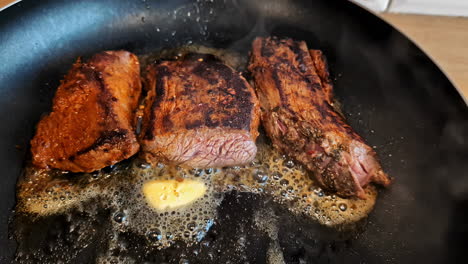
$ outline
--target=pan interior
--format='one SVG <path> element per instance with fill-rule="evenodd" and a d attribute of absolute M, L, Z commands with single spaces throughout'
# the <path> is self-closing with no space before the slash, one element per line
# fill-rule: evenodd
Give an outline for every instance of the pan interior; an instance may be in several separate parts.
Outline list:
<path fill-rule="evenodd" d="M 366 187 L 367 199 L 345 199 L 325 192 L 313 181 L 313 176 L 290 158 L 274 149 L 266 137 L 262 134 L 257 141 L 258 152 L 254 161 L 244 166 L 205 169 L 185 168 L 159 163 L 152 166 L 137 157 L 93 173 L 66 173 L 59 171 L 44 171 L 28 165 L 23 176 L 18 182 L 16 214 L 13 224 L 16 239 L 19 243 L 16 260 L 21 263 L 27 263 L 33 256 L 36 261 L 51 263 L 83 261 L 81 250 L 89 244 L 99 245 L 92 254 L 97 257 L 98 262 L 138 262 L 149 261 L 221 263 L 228 259 L 236 263 L 249 260 L 260 263 L 264 262 L 292 260 L 308 261 L 316 257 L 315 253 L 307 251 L 298 254 L 296 247 L 301 241 L 319 237 L 329 237 L 313 247 L 321 248 L 332 242 L 343 242 L 359 233 L 375 203 L 377 192 L 373 186 Z M 169 180 L 198 182 L 205 185 L 206 194 L 187 206 L 173 210 L 154 210 L 145 198 L 143 190 L 147 182 Z M 196 45 L 191 45 L 139 56 L 143 70 L 153 61 L 182 59 L 187 55 L 197 53 L 213 54 L 230 66 L 238 70 L 246 69 L 247 57 L 231 51 Z M 246 249 L 248 244 L 254 244 L 260 240 L 265 240 L 265 255 L 258 256 Z M 244 223 L 234 237 L 238 239 L 233 241 L 232 234 L 224 224 L 225 218 Z M 259 211 L 254 211 L 249 214 L 241 213 L 250 199 L 255 199 L 257 204 L 264 204 Z M 45 230 L 56 233 L 56 238 L 44 237 L 36 243 L 26 243 Z M 219 249 L 234 248 L 234 253 L 222 254 L 203 248 L 206 242 Z M 53 231 L 37 223 L 52 222 L 61 229 Z M 226 212 L 223 207 L 235 197 L 237 205 Z M 170 255 L 174 247 L 183 252 L 183 257 Z M 285 236 L 284 232 L 296 234 L 286 241 L 278 239 Z M 93 223 L 99 222 L 102 229 L 97 231 Z M 282 223 L 278 219 L 288 219 Z"/>
<path fill-rule="evenodd" d="M 12 260 L 15 249 L 14 241 L 8 238 L 8 219 L 15 202 L 15 184 L 29 154 L 28 144 L 40 115 L 50 109 L 51 100 L 61 77 L 78 56 L 86 56 L 106 49 L 124 49 L 141 54 L 166 48 L 195 44 L 227 49 L 247 55 L 253 37 L 261 35 L 285 36 L 307 41 L 309 47 L 323 50 L 329 61 L 337 96 L 350 123 L 378 152 L 385 170 L 396 179 L 395 185 L 381 196 L 363 232 L 358 238 L 342 237 L 331 230 L 317 232 L 320 226 L 311 227 L 297 219 L 276 217 L 281 209 L 251 194 L 233 193 L 227 196 L 221 205 L 219 230 L 214 226 L 212 231 L 230 235 L 219 236 L 228 243 L 236 241 L 254 241 L 245 246 L 249 262 L 266 260 L 268 250 L 282 249 L 288 263 L 298 263 L 307 253 L 317 262 L 410 262 L 436 263 L 453 261 L 462 256 L 466 247 L 466 216 L 462 213 L 467 203 L 466 167 L 467 145 L 467 110 L 466 105 L 451 84 L 434 64 L 410 41 L 382 21 L 350 3 L 340 1 L 115 1 L 24 1 L 5 10 L 0 17 L 1 50 L 0 81 L 1 123 L 6 125 L 1 134 L 2 201 L 0 205 L 0 255 Z M 250 233 L 255 239 L 244 240 L 238 231 L 255 221 L 255 214 L 267 215 L 258 208 L 269 208 L 277 215 L 266 218 L 276 219 L 285 230 L 278 230 L 279 246 L 270 245 L 268 232 Z M 58 237 L 65 229 L 63 216 L 57 216 L 57 220 L 39 221 L 34 224 L 52 232 L 32 233 L 30 243 L 53 240 L 61 241 Z M 80 256 L 86 260 L 97 258 L 96 251 L 101 245 L 92 239 L 87 245 L 79 244 L 83 249 Z M 221 253 L 218 259 L 224 263 L 238 253 L 234 248 L 218 248 L 209 243 L 205 246 Z M 99 236 L 100 227 L 109 221 L 83 221 L 84 226 L 91 227 L 85 234 Z M 176 247 L 165 256 L 179 256 L 181 249 Z M 128 245 L 135 243 L 135 237 L 123 237 Z M 103 211 L 97 220 L 111 217 Z M 72 217 L 79 219 L 85 217 L 76 212 Z M 304 233 L 309 235 L 298 239 Z M 208 254 L 193 252 L 187 254 Z"/>

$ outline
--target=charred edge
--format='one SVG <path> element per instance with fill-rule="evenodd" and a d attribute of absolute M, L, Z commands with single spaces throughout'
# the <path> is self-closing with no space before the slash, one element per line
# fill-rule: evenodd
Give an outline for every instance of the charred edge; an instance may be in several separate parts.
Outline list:
<path fill-rule="evenodd" d="M 318 65 L 315 64 L 315 61 L 311 54 L 307 50 L 307 52 L 300 48 L 300 42 L 294 42 L 290 46 L 291 50 L 296 54 L 296 60 L 300 63 L 304 64 L 304 68 L 305 67 L 304 60 L 304 56 L 310 56 L 311 60 L 313 64 L 317 69 L 316 73 L 321 81 L 321 83 L 316 82 L 308 75 L 303 74 L 301 69 L 296 69 L 291 65 L 291 69 L 297 70 L 298 74 L 302 75 L 307 84 L 307 87 L 311 92 L 316 93 L 323 90 L 324 87 L 320 84 L 326 84 L 331 85 L 329 79 L 325 78 L 328 76 L 328 72 L 323 72 L 319 71 Z M 352 137 L 352 138 L 362 140 L 346 122 L 343 116 L 338 113 L 327 101 L 323 101 L 323 102 L 316 104 L 315 107 L 321 116 L 323 120 L 330 120 L 328 121 L 337 125 L 337 127 L 342 127 L 344 131 Z M 323 63 L 325 63 L 323 55 L 318 59 L 321 59 Z M 306 68 L 303 70 L 307 70 Z"/>
<path fill-rule="evenodd" d="M 190 121 L 186 123 L 185 128 L 188 129 L 193 129 L 201 127 L 203 123 L 200 120 L 196 120 L 191 122 Z"/>
<path fill-rule="evenodd" d="M 312 61 L 317 72 L 317 74 L 321 81 L 322 85 L 326 85 L 329 87 L 326 89 L 323 87 L 327 97 L 330 102 L 333 100 L 333 85 L 330 79 L 330 75 L 329 71 L 328 62 L 325 56 L 320 50 L 310 50 L 309 53 L 312 58 Z M 339 109 L 337 109 L 339 113 L 343 116 Z"/>
<path fill-rule="evenodd" d="M 339 122 L 337 119 L 331 112 L 334 112 L 332 107 L 329 105 L 327 101 L 322 101 L 322 103 L 317 104 L 316 107 L 317 111 L 318 111 L 322 118 L 323 119 L 327 119 L 325 118 L 329 117 L 331 118 L 333 122 L 337 123 Z"/>
<path fill-rule="evenodd" d="M 114 121 L 115 117 L 113 112 L 113 108 L 112 104 L 118 100 L 112 94 L 108 88 L 103 78 L 103 73 L 94 69 L 88 64 L 82 64 L 80 70 L 84 75 L 86 79 L 94 81 L 97 83 L 100 90 L 100 95 L 98 95 L 98 104 L 102 107 L 103 111 L 107 121 L 110 117 L 110 120 Z"/>
<path fill-rule="evenodd" d="M 330 84 L 329 73 L 328 62 L 326 58 L 320 50 L 310 50 L 311 53 L 313 53 L 313 62 L 319 76 L 322 81 L 322 82 Z"/>
<path fill-rule="evenodd" d="M 254 105 L 253 100 L 253 95 L 246 83 L 238 73 L 218 60 L 212 60 L 210 61 L 204 61 L 199 63 L 193 68 L 191 72 L 203 79 L 208 81 L 210 85 L 219 84 L 219 80 L 224 80 L 224 84 L 217 87 L 218 91 L 223 94 L 223 98 L 226 99 L 219 102 L 216 108 L 232 117 L 223 119 L 222 122 L 223 126 L 238 129 L 249 129 L 252 117 L 252 113 Z M 205 122 L 208 127 L 214 127 L 219 126 L 219 121 L 215 120 L 212 120 L 211 116 L 214 111 L 212 108 L 205 113 Z M 232 113 L 233 110 L 237 111 L 233 116 Z"/>
<path fill-rule="evenodd" d="M 135 133 L 137 136 L 141 134 L 142 128 L 143 118 L 139 116 L 136 118 L 135 125 Z"/>
<path fill-rule="evenodd" d="M 331 80 L 330 81 L 330 76 L 327 58 L 325 56 L 320 50 L 315 50 L 311 49 L 309 52 L 311 55 L 313 60 L 312 60 L 317 71 L 318 76 L 320 79 L 322 84 L 329 86 L 326 90 L 324 86 L 324 91 L 326 94 L 326 96 L 333 109 L 341 118 L 341 119 L 345 120 L 345 116 L 342 111 L 343 110 L 339 107 L 340 103 L 333 98 L 334 90 L 333 84 Z"/>
<path fill-rule="evenodd" d="M 213 120 L 213 118 L 211 117 L 214 113 L 215 112 L 213 108 L 209 107 L 207 110 L 204 114 L 205 123 L 207 127 L 218 127 L 219 125 L 219 121 L 217 120 Z"/>
<path fill-rule="evenodd" d="M 154 113 L 154 110 L 158 108 L 163 100 L 164 100 L 165 92 L 165 83 L 164 78 L 168 76 L 170 76 L 171 72 L 169 70 L 166 66 L 159 66 L 156 73 L 157 74 L 156 79 L 155 95 L 155 99 L 152 106 L 152 113 Z"/>
<path fill-rule="evenodd" d="M 107 86 L 102 78 L 101 74 L 96 72 L 98 82 L 101 89 L 101 95 L 98 99 L 99 104 L 101 105 L 104 110 L 105 116 L 113 118 L 113 109 L 112 105 L 113 99 L 112 101 L 113 96 L 112 95 L 108 89 Z"/>
<path fill-rule="evenodd" d="M 302 51 L 299 46 L 299 42 L 295 42 L 289 39 L 281 42 L 283 43 L 277 43 L 281 41 L 274 39 L 268 39 L 262 41 L 262 49 L 261 54 L 265 60 L 269 59 L 267 57 L 275 56 L 275 58 L 280 59 L 275 53 L 271 47 L 271 45 L 286 45 L 296 56 L 296 57 L 300 57 L 301 51 Z M 280 96 L 281 104 L 287 111 L 292 111 L 289 106 L 288 98 L 284 93 L 281 81 L 279 77 L 281 70 L 277 67 L 273 67 L 270 62 L 270 68 L 273 80 L 278 91 Z M 304 74 L 288 60 L 283 62 L 291 71 L 296 72 L 306 80 L 308 85 L 310 84 L 310 80 L 304 76 Z M 299 59 L 295 59 L 299 61 L 297 62 L 303 63 L 303 59 L 301 58 Z M 259 73 L 258 70 L 256 74 L 263 74 L 261 69 Z M 267 41 L 272 44 L 267 46 Z"/>
<path fill-rule="evenodd" d="M 98 139 L 90 146 L 77 152 L 76 154 L 69 157 L 69 160 L 73 161 L 76 157 L 87 153 L 91 151 L 96 150 L 100 147 L 106 144 L 115 145 L 116 145 L 125 140 L 128 136 L 129 131 L 125 129 L 118 129 L 120 130 L 108 131 L 102 132 Z"/>
<path fill-rule="evenodd" d="M 309 52 L 309 51 L 301 49 L 300 44 L 302 42 L 294 42 L 290 45 L 290 49 L 296 54 L 296 60 L 298 64 L 297 68 L 293 67 L 299 74 L 303 76 L 303 78 L 307 84 L 307 88 L 312 92 L 322 91 L 324 87 L 323 86 L 323 79 L 319 84 L 314 80 L 313 76 L 316 75 L 320 78 L 320 76 L 317 71 L 316 66 L 315 69 L 310 69 L 306 66 L 305 57 L 309 57 L 314 66 L 314 60 Z"/>
<path fill-rule="evenodd" d="M 292 111 L 292 109 L 290 109 L 288 99 L 286 95 L 284 93 L 284 89 L 283 89 L 281 81 L 279 77 L 279 70 L 275 68 L 272 67 L 272 77 L 274 81 L 275 85 L 278 90 L 280 96 L 281 104 L 287 111 Z"/>
<path fill-rule="evenodd" d="M 226 104 L 220 105 L 221 109 L 237 109 L 238 112 L 229 120 L 224 120 L 223 125 L 227 127 L 238 129 L 249 129 L 253 118 L 254 102 L 254 92 L 248 88 L 248 83 L 234 70 L 222 63 L 215 63 L 214 68 L 218 73 L 222 79 L 226 80 L 227 84 L 224 91 L 228 92 L 226 96 L 232 97 L 234 100 L 229 100 Z M 233 89 L 233 93 L 230 93 L 229 89 Z"/>
<path fill-rule="evenodd" d="M 304 60 L 305 56 L 310 56 L 310 54 L 306 54 L 306 52 L 302 49 L 300 47 L 300 42 L 294 41 L 289 47 L 294 54 L 296 55 L 295 57 L 300 69 L 302 73 L 306 72 L 307 69 L 304 67 L 305 68 L 300 67 L 300 65 L 304 65 L 305 67 L 305 62 Z"/>
<path fill-rule="evenodd" d="M 156 111 L 159 106 L 164 99 L 165 93 L 165 82 L 164 77 L 170 76 L 171 72 L 169 70 L 166 66 L 158 65 L 155 70 L 156 77 L 155 97 L 154 95 L 153 101 L 150 108 L 150 117 L 148 121 L 148 127 L 145 134 L 144 139 L 149 140 L 154 139 L 154 131 L 156 120 Z"/>
<path fill-rule="evenodd" d="M 210 85 L 214 85 L 218 83 L 218 80 L 214 74 L 214 73 L 210 66 L 214 65 L 213 64 L 202 61 L 203 62 L 193 62 L 197 65 L 190 71 L 194 74 L 198 76 L 203 79 L 207 80 Z"/>

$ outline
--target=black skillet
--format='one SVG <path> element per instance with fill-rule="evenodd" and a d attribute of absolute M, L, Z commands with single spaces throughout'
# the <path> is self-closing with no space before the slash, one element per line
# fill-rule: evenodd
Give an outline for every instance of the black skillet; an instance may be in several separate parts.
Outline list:
<path fill-rule="evenodd" d="M 53 0 L 29 0 L 13 5 L 0 13 L 0 150 L 0 263 L 10 263 L 15 251 L 15 241 L 8 238 L 9 219 L 15 203 L 15 184 L 29 151 L 28 143 L 41 114 L 50 108 L 52 97 L 60 79 L 77 57 L 108 49 L 125 49 L 139 53 L 191 43 L 198 43 L 221 48 L 230 48 L 247 55 L 252 39 L 258 35 L 285 36 L 307 41 L 310 48 L 322 49 L 328 58 L 337 96 L 350 123 L 377 151 L 387 172 L 396 179 L 391 188 L 382 192 L 362 234 L 346 242 L 345 247 L 330 243 L 314 251 L 314 245 L 320 244 L 319 239 L 294 245 L 282 245 L 290 256 L 284 256 L 288 263 L 320 263 L 338 262 L 355 263 L 438 263 L 463 261 L 468 244 L 468 217 L 464 214 L 468 208 L 468 107 L 448 79 L 424 53 L 403 35 L 375 16 L 347 1 L 315 1 L 257 0 L 195 1 L 175 0 L 171 1 Z M 265 249 L 261 241 L 253 246 L 258 255 L 251 255 L 250 263 L 262 263 Z M 309 254 L 306 259 L 291 255 Z M 229 210 L 240 210 L 238 205 Z"/>

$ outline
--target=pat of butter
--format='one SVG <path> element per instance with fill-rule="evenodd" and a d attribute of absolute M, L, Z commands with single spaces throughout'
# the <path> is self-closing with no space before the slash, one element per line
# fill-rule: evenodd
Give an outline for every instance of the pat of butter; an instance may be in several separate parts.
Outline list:
<path fill-rule="evenodd" d="M 190 204 L 204 195 L 206 191 L 206 187 L 205 184 L 199 181 L 185 179 L 180 181 L 176 180 L 155 180 L 144 183 L 142 190 L 148 204 L 158 211 L 165 211 L 171 209 L 175 209 Z"/>

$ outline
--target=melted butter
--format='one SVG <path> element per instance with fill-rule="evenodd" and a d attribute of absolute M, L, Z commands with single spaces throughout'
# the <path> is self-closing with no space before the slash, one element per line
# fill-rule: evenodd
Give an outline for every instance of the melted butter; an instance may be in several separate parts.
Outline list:
<path fill-rule="evenodd" d="M 153 167 L 136 158 L 120 163 L 111 171 L 102 170 L 91 174 L 73 174 L 55 171 L 43 171 L 27 165 L 23 176 L 17 183 L 17 197 L 16 216 L 29 219 L 23 225 L 20 220 L 17 224 L 18 230 L 23 230 L 27 223 L 53 216 L 62 216 L 69 221 L 71 226 L 80 225 L 80 220 L 73 218 L 74 212 L 87 212 L 92 220 L 97 215 L 96 211 L 110 211 L 110 226 L 107 249 L 96 261 L 105 263 L 126 262 L 127 260 L 113 255 L 115 250 L 123 250 L 119 235 L 126 232 L 136 233 L 146 238 L 148 248 L 167 248 L 182 240 L 187 246 L 198 244 L 217 220 L 225 194 L 234 191 L 251 193 L 269 200 L 301 218 L 330 227 L 339 227 L 357 222 L 366 217 L 373 207 L 377 196 L 377 190 L 372 186 L 366 187 L 367 199 L 347 199 L 327 194 L 314 181 L 312 175 L 303 168 L 265 143 L 260 135 L 257 145 L 258 149 L 256 158 L 252 163 L 245 166 L 206 169 L 184 168 L 160 163 Z M 178 49 L 161 51 L 155 54 L 139 56 L 143 70 L 148 63 L 161 58 L 177 58 L 188 52 L 211 53 L 222 59 L 225 63 L 238 70 L 242 70 L 246 63 L 246 58 L 227 50 L 221 50 L 194 45 Z M 269 260 L 277 259 L 281 262 L 281 251 L 279 247 L 276 222 L 264 222 L 265 215 L 269 215 L 271 209 L 264 208 L 264 212 L 260 210 L 255 217 L 254 229 L 264 232 L 274 241 L 268 252 Z M 164 197 L 163 193 L 155 194 L 162 185 L 147 189 L 156 183 L 172 183 L 165 186 L 173 191 L 179 185 L 170 185 L 176 182 L 196 183 L 196 190 L 189 191 L 190 195 L 180 200 Z M 20 242 L 24 234 L 18 231 L 17 237 Z M 61 255 L 62 250 L 57 249 L 57 260 Z M 154 194 L 156 199 L 148 198 Z M 74 241 L 79 244 L 84 242 Z"/>
<path fill-rule="evenodd" d="M 29 213 L 39 216 L 64 213 L 72 208 L 82 207 L 84 202 L 94 198 L 102 202 L 101 206 L 123 216 L 114 221 L 114 229 L 121 231 L 127 229 L 147 236 L 150 243 L 159 247 L 168 247 L 176 240 L 183 240 L 189 244 L 198 241 L 203 237 L 217 217 L 217 209 L 223 198 L 224 193 L 233 191 L 254 193 L 263 196 L 270 197 L 277 203 L 285 207 L 292 213 L 308 217 L 311 221 L 315 221 L 327 226 L 336 226 L 353 223 L 367 216 L 374 206 L 377 192 L 371 185 L 366 190 L 368 196 L 367 200 L 357 199 L 347 199 L 327 194 L 317 186 L 309 173 L 303 168 L 265 143 L 259 143 L 256 159 L 250 165 L 230 168 L 196 169 L 184 168 L 162 164 L 152 167 L 136 159 L 110 173 L 82 174 L 70 179 L 69 175 L 38 170 L 28 167 L 25 176 L 19 183 L 17 212 Z M 149 201 L 144 187 L 154 186 L 153 192 L 165 187 L 170 189 L 179 187 L 180 192 L 189 192 L 186 200 L 177 202 L 174 200 L 168 201 L 167 193 L 152 194 L 166 197 L 167 203 Z M 184 180 L 187 184 L 180 185 Z"/>
<path fill-rule="evenodd" d="M 149 205 L 159 212 L 164 212 L 171 209 L 177 209 L 186 206 L 190 206 L 195 201 L 202 197 L 206 192 L 206 187 L 204 182 L 187 179 L 173 179 L 169 180 L 155 180 L 144 183 L 142 189 L 144 195 Z"/>

